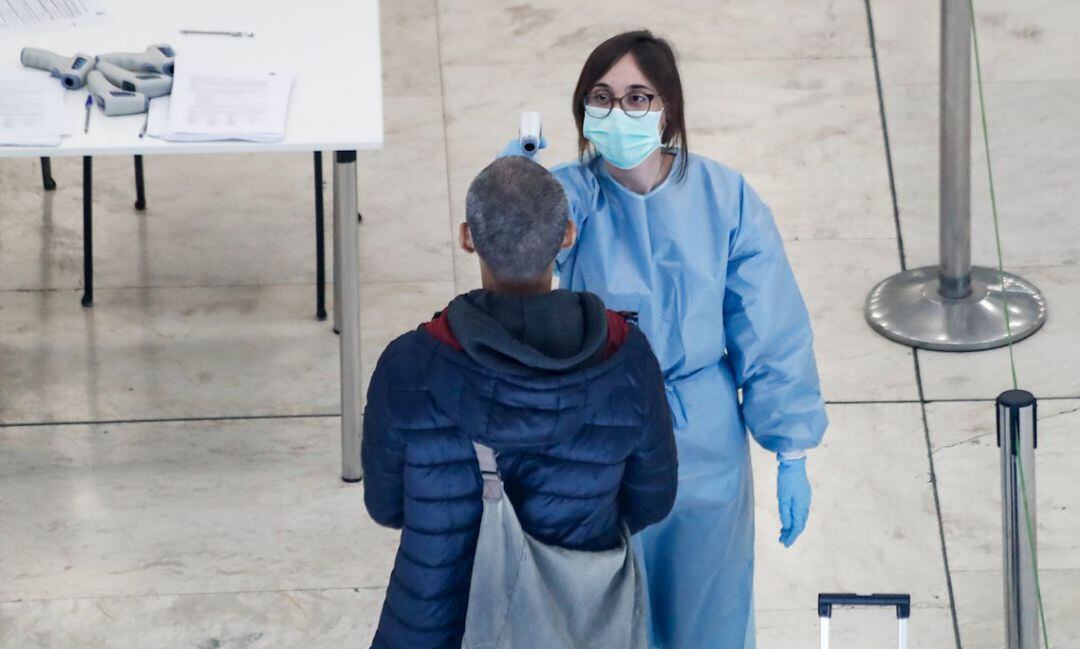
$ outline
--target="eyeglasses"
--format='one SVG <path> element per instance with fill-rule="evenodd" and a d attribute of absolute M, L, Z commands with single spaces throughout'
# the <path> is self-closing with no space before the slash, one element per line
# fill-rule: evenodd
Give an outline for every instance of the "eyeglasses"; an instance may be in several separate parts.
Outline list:
<path fill-rule="evenodd" d="M 590 116 L 596 118 L 603 118 L 611 114 L 617 102 L 627 115 L 633 118 L 642 118 L 648 113 L 655 95 L 641 91 L 632 91 L 621 97 L 614 97 L 611 92 L 603 88 L 596 88 L 585 95 L 585 112 Z"/>

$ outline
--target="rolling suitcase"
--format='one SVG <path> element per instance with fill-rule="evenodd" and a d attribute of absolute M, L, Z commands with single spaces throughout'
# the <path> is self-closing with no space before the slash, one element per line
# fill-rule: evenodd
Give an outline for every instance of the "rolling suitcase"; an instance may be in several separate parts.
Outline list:
<path fill-rule="evenodd" d="M 910 601 L 910 595 L 903 594 L 875 594 L 866 596 L 851 594 L 819 594 L 818 605 L 818 610 L 820 621 L 820 649 L 829 649 L 829 626 L 832 615 L 832 606 L 855 607 L 895 607 L 898 620 L 898 643 L 899 649 L 907 649 L 908 643 L 908 624 L 911 606 Z"/>

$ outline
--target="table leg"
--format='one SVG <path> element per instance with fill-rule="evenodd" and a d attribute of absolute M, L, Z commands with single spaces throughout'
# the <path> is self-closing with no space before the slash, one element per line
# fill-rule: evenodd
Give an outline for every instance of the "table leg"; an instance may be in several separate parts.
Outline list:
<path fill-rule="evenodd" d="M 336 202 L 336 188 L 335 190 L 335 202 L 333 212 L 333 325 L 333 331 L 339 335 L 341 331 L 342 283 L 341 279 L 342 275 L 341 263 L 342 249 L 341 243 L 342 239 L 342 220 L 341 213 Z M 338 162 L 335 154 L 335 174 Z M 335 175 L 335 184 L 337 179 Z"/>
<path fill-rule="evenodd" d="M 134 155 L 134 166 L 136 190 L 136 201 L 134 205 L 136 210 L 141 211 L 145 210 L 146 205 L 145 196 L 145 187 L 144 178 L 143 159 L 143 155 Z"/>
<path fill-rule="evenodd" d="M 44 191 L 51 191 L 56 189 L 56 184 L 51 173 L 51 161 L 49 157 L 41 157 L 40 161 Z"/>
<path fill-rule="evenodd" d="M 316 151 L 314 155 L 315 214 L 316 262 L 316 316 L 318 321 L 324 321 L 327 316 L 325 306 L 325 247 L 324 224 L 324 203 L 322 152 Z"/>
<path fill-rule="evenodd" d="M 93 299 L 93 261 L 92 222 L 92 156 L 83 156 L 83 245 L 84 267 L 84 292 L 81 303 L 83 307 L 91 307 Z"/>
<path fill-rule="evenodd" d="M 340 350 L 342 429 L 342 479 L 348 483 L 362 480 L 361 441 L 362 436 L 360 404 L 361 379 L 360 342 L 359 259 L 359 224 L 356 218 L 358 201 L 355 151 L 336 151 L 334 163 L 334 221 L 341 236 L 335 238 L 335 246 L 340 253 L 339 273 L 335 275 L 335 289 L 340 288 Z"/>

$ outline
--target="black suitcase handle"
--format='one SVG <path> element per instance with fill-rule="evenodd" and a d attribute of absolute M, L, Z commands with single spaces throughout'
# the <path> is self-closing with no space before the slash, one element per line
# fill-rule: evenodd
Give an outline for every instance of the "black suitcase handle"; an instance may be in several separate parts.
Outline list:
<path fill-rule="evenodd" d="M 833 606 L 872 607 L 896 607 L 897 619 L 906 619 L 910 617 L 911 606 L 910 595 L 904 594 L 883 594 L 861 595 L 849 593 L 821 593 L 818 598 L 818 609 L 819 617 L 826 618 L 831 618 Z"/>

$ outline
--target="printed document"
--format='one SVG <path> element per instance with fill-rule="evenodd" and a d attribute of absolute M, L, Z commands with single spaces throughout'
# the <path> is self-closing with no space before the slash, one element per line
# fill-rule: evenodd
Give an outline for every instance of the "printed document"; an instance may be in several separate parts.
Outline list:
<path fill-rule="evenodd" d="M 0 76 L 0 146 L 59 146 L 62 136 L 72 132 L 66 111 L 63 88 L 58 80 L 46 74 L 20 71 Z"/>
<path fill-rule="evenodd" d="M 0 33 L 7 31 L 39 31 L 53 29 L 60 29 L 98 22 L 104 14 L 96 0 L 0 0 Z"/>
<path fill-rule="evenodd" d="M 284 138 L 292 80 L 290 75 L 266 71 L 229 70 L 216 66 L 194 64 L 178 60 L 172 93 L 166 109 L 164 102 L 158 102 L 157 111 L 152 110 L 148 134 L 179 141 L 240 140 L 267 142 L 278 141 Z M 165 127 L 161 128 L 160 119 L 162 111 L 168 111 Z"/>

